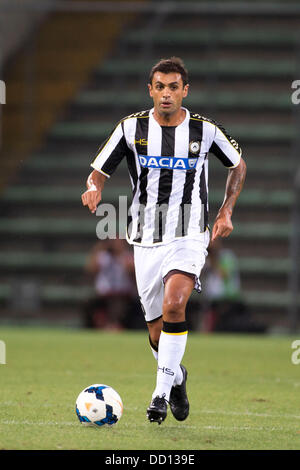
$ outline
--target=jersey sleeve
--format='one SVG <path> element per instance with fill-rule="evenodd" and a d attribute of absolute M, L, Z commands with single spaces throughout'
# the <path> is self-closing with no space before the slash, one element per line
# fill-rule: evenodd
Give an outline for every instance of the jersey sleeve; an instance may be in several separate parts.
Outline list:
<path fill-rule="evenodd" d="M 210 148 L 210 152 L 214 154 L 223 164 L 226 168 L 234 168 L 239 165 L 242 153 L 242 151 L 239 145 L 236 140 L 231 137 L 221 126 L 215 125 L 215 133 L 212 144 Z"/>
<path fill-rule="evenodd" d="M 91 164 L 92 167 L 109 178 L 114 172 L 119 164 L 126 154 L 128 150 L 123 130 L 122 122 L 120 122 L 114 129 L 106 140 L 102 143 L 94 160 Z"/>

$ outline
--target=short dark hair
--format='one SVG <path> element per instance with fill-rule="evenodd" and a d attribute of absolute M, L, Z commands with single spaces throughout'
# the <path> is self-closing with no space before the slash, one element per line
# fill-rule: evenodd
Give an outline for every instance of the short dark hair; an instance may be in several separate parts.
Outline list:
<path fill-rule="evenodd" d="M 166 74 L 175 72 L 176 73 L 180 73 L 182 78 L 183 83 L 183 87 L 184 86 L 188 84 L 188 73 L 183 62 L 181 58 L 177 57 L 172 57 L 168 59 L 162 59 L 152 67 L 152 68 L 149 75 L 149 83 L 152 84 L 153 77 L 154 73 L 159 72 L 165 73 Z"/>

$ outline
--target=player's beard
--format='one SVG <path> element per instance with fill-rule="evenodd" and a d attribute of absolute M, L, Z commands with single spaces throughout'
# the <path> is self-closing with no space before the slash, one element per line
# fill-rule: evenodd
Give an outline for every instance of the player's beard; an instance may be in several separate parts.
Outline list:
<path fill-rule="evenodd" d="M 159 106 L 158 112 L 163 118 L 168 119 L 172 117 L 177 111 L 177 110 L 172 103 L 170 107 L 171 108 L 165 109 Z"/>

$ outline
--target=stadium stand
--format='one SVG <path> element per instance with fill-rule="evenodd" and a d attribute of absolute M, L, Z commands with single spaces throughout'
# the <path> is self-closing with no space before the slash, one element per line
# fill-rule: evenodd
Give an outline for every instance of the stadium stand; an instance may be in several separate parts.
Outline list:
<path fill-rule="evenodd" d="M 16 21 L 23 17 L 26 21 L 31 16 L 35 21 L 34 25 L 26 34 L 20 26 L 20 33 L 15 32 L 16 37 L 20 36 L 20 40 L 7 57 L 3 68 L 7 91 L 7 105 L 2 120 L 2 131 L 3 139 L 1 151 L 4 157 L 1 164 L 0 187 L 5 187 L 13 177 L 21 162 L 34 152 L 43 142 L 45 135 L 54 123 L 63 115 L 65 107 L 76 95 L 89 78 L 92 70 L 106 58 L 125 24 L 132 19 L 133 14 L 116 13 L 112 15 L 108 12 L 97 16 L 90 12 L 73 13 L 67 12 L 43 12 L 43 6 L 31 9 L 24 3 L 22 8 L 17 5 L 17 9 L 4 9 L 4 13 L 9 14 L 9 19 Z M 10 27 L 10 36 L 18 27 L 18 22 Z M 6 42 L 5 30 L 2 35 Z"/>
<path fill-rule="evenodd" d="M 0 201 L 3 216 L 0 225 L 1 250 L 0 262 L 6 273 L 0 276 L 0 298 L 4 313 L 14 293 L 14 280 L 37 279 L 40 286 L 41 311 L 45 316 L 58 311 L 77 316 L 80 304 L 91 292 L 91 287 L 84 275 L 83 269 L 87 254 L 96 240 L 96 227 L 98 220 L 82 207 L 80 197 L 89 170 L 89 165 L 100 144 L 115 123 L 122 117 L 151 106 L 151 101 L 146 95 L 147 74 L 152 64 L 163 56 L 177 55 L 183 58 L 190 73 L 191 90 L 185 104 L 192 110 L 222 123 L 241 145 L 248 168 L 247 181 L 234 213 L 234 231 L 226 243 L 239 257 L 244 297 L 256 318 L 270 326 L 287 326 L 286 311 L 290 301 L 288 280 L 291 264 L 289 257 L 290 215 L 294 196 L 292 185 L 294 166 L 291 155 L 291 147 L 295 133 L 289 89 L 297 71 L 297 50 L 300 16 L 293 13 L 245 15 L 231 14 L 175 14 L 158 17 L 153 13 L 139 17 L 123 29 L 115 46 L 105 59 L 94 64 L 93 73 L 76 94 L 66 96 L 64 112 L 49 130 L 46 140 L 18 172 L 15 182 L 3 191 Z M 226 173 L 220 163 L 211 159 L 209 183 L 210 191 L 211 224 L 223 198 Z M 130 194 L 126 165 L 121 164 L 114 177 L 108 183 L 103 195 L 103 201 L 117 203 L 119 195 Z M 54 60 L 51 55 L 44 60 Z"/>

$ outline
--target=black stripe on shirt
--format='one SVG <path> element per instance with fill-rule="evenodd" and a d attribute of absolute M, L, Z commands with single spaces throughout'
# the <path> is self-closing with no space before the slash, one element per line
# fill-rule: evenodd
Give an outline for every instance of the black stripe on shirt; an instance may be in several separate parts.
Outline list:
<path fill-rule="evenodd" d="M 112 175 L 121 161 L 127 153 L 128 148 L 124 134 L 123 127 L 123 121 L 122 124 L 122 128 L 123 134 L 121 138 L 115 146 L 109 157 L 103 165 L 101 169 L 104 173 L 110 176 Z M 95 161 L 100 152 L 103 150 L 111 138 L 113 133 L 119 124 L 113 129 L 108 138 L 103 142 L 98 151 L 98 153 L 94 160 Z"/>
<path fill-rule="evenodd" d="M 134 239 L 134 242 L 141 243 L 142 238 L 143 234 L 144 218 L 144 212 L 147 202 L 147 189 L 148 177 L 149 169 L 141 167 L 141 172 L 139 178 L 139 187 L 140 191 L 139 200 L 139 211 L 137 227 L 137 232 Z M 149 115 L 148 118 L 143 117 L 142 119 L 137 118 L 136 130 L 135 135 L 135 143 L 136 149 L 138 154 L 148 155 L 148 137 L 149 119 Z"/>
<path fill-rule="evenodd" d="M 192 198 L 192 193 L 194 185 L 196 169 L 186 170 L 185 182 L 184 184 L 182 200 L 180 204 L 178 221 L 175 234 L 176 237 L 182 237 L 187 235 L 188 227 L 190 219 L 191 206 Z M 200 152 L 203 133 L 203 121 L 194 121 L 190 120 L 189 125 L 189 151 L 188 156 L 189 158 L 194 157 L 192 158 L 198 157 Z M 196 153 L 191 152 L 191 143 L 194 142 L 198 144 L 199 151 Z"/>
<path fill-rule="evenodd" d="M 166 228 L 167 209 L 172 189 L 173 174 L 173 170 L 169 169 L 161 169 L 158 187 L 158 194 L 155 212 L 154 225 L 154 230 L 153 243 L 158 243 L 162 241 Z M 175 148 L 175 134 L 176 126 L 162 126 L 162 135 L 161 156 L 174 156 Z"/>
<path fill-rule="evenodd" d="M 132 193 L 132 199 L 133 199 L 135 195 L 137 190 L 138 176 L 135 160 L 135 156 L 133 151 L 129 149 L 127 154 L 126 156 L 128 168 L 129 173 L 132 179 L 133 184 Z M 132 216 L 130 212 L 131 211 L 128 211 L 127 218 L 127 232 L 129 237 L 131 237 L 132 221 Z"/>
<path fill-rule="evenodd" d="M 204 232 L 208 226 L 208 198 L 206 181 L 205 172 L 205 163 L 203 163 L 200 178 L 200 186 L 199 190 L 200 194 L 200 198 L 202 203 L 201 213 L 200 226 L 200 232 Z M 207 158 L 207 154 L 206 157 L 204 158 Z"/>
<path fill-rule="evenodd" d="M 232 167 L 233 165 L 232 161 L 231 161 L 223 151 L 217 144 L 214 140 L 211 146 L 209 151 L 215 155 L 223 164 L 226 167 Z M 224 127 L 214 121 L 210 121 L 213 122 L 218 129 L 223 133 L 230 143 L 241 156 L 242 151 L 238 143 L 230 136 L 224 128 Z M 233 145 L 233 140 L 235 143 L 235 145 Z"/>
<path fill-rule="evenodd" d="M 221 149 L 214 141 L 210 148 L 210 152 L 211 152 L 222 162 L 225 167 L 230 167 L 233 165 L 231 161 Z"/>

